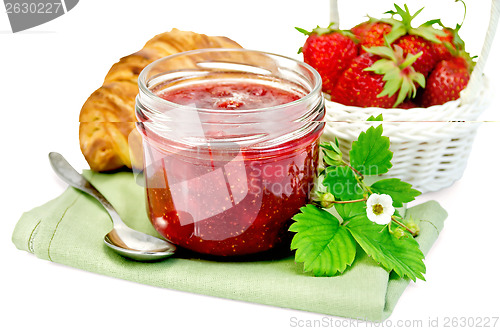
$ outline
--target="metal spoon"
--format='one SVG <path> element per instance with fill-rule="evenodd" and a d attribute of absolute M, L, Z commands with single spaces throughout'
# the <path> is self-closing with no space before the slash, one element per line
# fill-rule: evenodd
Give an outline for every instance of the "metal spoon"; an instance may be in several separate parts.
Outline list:
<path fill-rule="evenodd" d="M 104 238 L 104 243 L 110 248 L 121 255 L 139 261 L 151 261 L 166 258 L 174 254 L 176 247 L 172 244 L 166 241 L 134 230 L 128 227 L 121 219 L 117 212 L 105 197 L 88 181 L 71 166 L 61 154 L 54 152 L 50 152 L 49 159 L 52 167 L 57 175 L 68 184 L 92 196 L 101 203 L 110 216 L 113 223 L 114 227 Z"/>

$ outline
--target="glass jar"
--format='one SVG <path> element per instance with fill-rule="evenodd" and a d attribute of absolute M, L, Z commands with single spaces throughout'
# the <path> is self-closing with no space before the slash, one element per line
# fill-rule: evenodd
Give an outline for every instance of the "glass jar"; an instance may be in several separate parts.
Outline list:
<path fill-rule="evenodd" d="M 148 216 L 158 232 L 173 243 L 198 253 L 221 256 L 246 255 L 265 251 L 283 244 L 289 244 L 288 228 L 292 217 L 307 203 L 316 173 L 319 154 L 319 137 L 324 127 L 324 100 L 321 93 L 321 78 L 313 68 L 304 63 L 274 54 L 238 49 L 207 49 L 181 53 L 155 61 L 144 69 L 138 78 L 139 92 L 136 102 L 137 127 L 143 138 L 144 170 Z"/>

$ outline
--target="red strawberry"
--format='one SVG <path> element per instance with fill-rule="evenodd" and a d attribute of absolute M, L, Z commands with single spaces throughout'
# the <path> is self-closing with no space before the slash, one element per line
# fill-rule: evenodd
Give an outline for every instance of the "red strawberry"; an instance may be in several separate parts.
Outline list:
<path fill-rule="evenodd" d="M 351 31 L 359 41 L 360 48 L 360 52 L 365 52 L 363 46 L 367 48 L 375 46 L 384 46 L 385 44 L 384 36 L 390 33 L 392 29 L 392 25 L 388 23 L 381 21 L 377 21 L 372 19 L 368 21 L 360 24 L 351 29 Z"/>
<path fill-rule="evenodd" d="M 345 70 L 331 94 L 331 100 L 340 103 L 347 105 L 361 107 L 373 107 L 390 108 L 399 105 L 402 101 L 408 97 L 414 97 L 416 93 L 415 81 L 421 86 L 425 86 L 425 79 L 422 74 L 416 72 L 411 65 L 421 54 L 404 58 L 402 49 L 396 46 L 394 50 L 388 47 L 375 47 L 367 49 L 367 53 L 362 54 L 352 61 L 350 66 Z"/>
<path fill-rule="evenodd" d="M 386 84 L 383 80 L 383 76 L 370 71 L 364 71 L 373 65 L 381 57 L 368 53 L 364 53 L 352 61 L 349 67 L 340 78 L 335 88 L 331 94 L 331 100 L 342 104 L 360 107 L 370 107 L 370 106 L 386 108 L 391 108 L 394 104 L 396 100 L 396 95 L 390 96 L 378 97 Z"/>
<path fill-rule="evenodd" d="M 405 109 L 417 108 L 418 106 L 415 102 L 409 99 L 407 99 L 396 108 Z"/>
<path fill-rule="evenodd" d="M 350 30 L 353 35 L 359 40 L 363 39 L 362 38 L 371 27 L 373 25 L 373 21 L 371 19 L 369 20 L 361 23 L 357 25 Z"/>
<path fill-rule="evenodd" d="M 429 76 L 427 80 L 427 85 L 422 94 L 422 107 L 429 107 L 435 105 L 440 105 L 452 100 L 457 100 L 460 96 L 460 92 L 466 87 L 470 77 L 470 67 L 466 59 L 460 56 L 458 56 L 439 62 Z"/>
<path fill-rule="evenodd" d="M 453 38 L 454 40 L 453 31 L 450 29 L 442 29 L 446 36 L 435 36 L 443 43 L 441 44 L 436 44 L 438 43 L 433 44 L 434 52 L 439 61 L 448 59 L 452 57 L 452 55 L 450 51 L 450 47 L 452 49 L 456 49 L 453 45 Z"/>
<path fill-rule="evenodd" d="M 315 68 L 319 73 L 323 81 L 323 91 L 327 93 L 331 92 L 338 78 L 349 65 L 352 60 L 358 55 L 358 47 L 354 41 L 349 36 L 350 32 L 348 32 L 332 29 L 331 25 L 327 28 L 317 28 L 310 32 L 297 28 L 297 30 L 309 36 L 301 50 L 303 53 L 305 62 Z"/>
<path fill-rule="evenodd" d="M 459 52 L 463 51 L 465 48 L 465 43 L 460 37 L 458 33 L 463 24 L 465 20 L 466 14 L 466 6 L 464 1 L 460 0 L 456 0 L 456 2 L 460 1 L 464 7 L 464 14 L 463 19 L 461 23 L 456 25 L 455 29 L 444 26 L 440 19 L 436 20 L 432 20 L 428 22 L 424 23 L 424 25 L 430 25 L 437 24 L 442 27 L 442 33 L 435 36 L 443 43 L 439 44 L 433 44 L 434 50 L 436 54 L 440 61 L 449 59 L 453 56 L 457 56 Z"/>
<path fill-rule="evenodd" d="M 400 46 L 404 51 L 405 57 L 409 54 L 415 54 L 422 52 L 422 56 L 417 59 L 413 65 L 415 70 L 427 76 L 439 60 L 434 50 L 434 43 L 439 44 L 443 43 L 436 37 L 440 36 L 444 37 L 445 33 L 432 27 L 432 24 L 440 22 L 439 20 L 435 20 L 427 22 L 416 28 L 411 27 L 412 20 L 424 9 L 422 8 L 412 15 L 405 4 L 403 9 L 395 4 L 396 11 L 388 11 L 394 15 L 400 15 L 401 21 L 394 20 L 398 25 L 393 24 L 393 28 L 392 32 L 388 34 L 386 39 L 390 43 L 394 42 L 394 44 Z"/>
<path fill-rule="evenodd" d="M 434 50 L 439 61 L 448 59 L 454 56 L 456 56 L 465 49 L 465 44 L 458 34 L 461 25 L 457 25 L 455 29 L 445 27 L 439 22 L 440 25 L 443 26 L 443 31 L 444 35 L 435 35 L 443 44 L 433 44 Z"/>
<path fill-rule="evenodd" d="M 375 22 L 371 27 L 366 33 L 361 41 L 360 46 L 363 46 L 367 48 L 375 46 L 381 46 L 385 45 L 384 37 L 391 32 L 392 28 L 390 24 L 382 22 Z"/>
<path fill-rule="evenodd" d="M 394 43 L 402 48 L 405 54 L 416 54 L 422 52 L 422 56 L 417 59 L 413 65 L 413 66 L 416 71 L 421 73 L 426 77 L 434 67 L 439 60 L 439 59 L 434 50 L 433 43 L 427 40 L 422 37 L 414 35 L 406 35 L 399 38 L 399 39 Z"/>
<path fill-rule="evenodd" d="M 374 39 L 367 40 L 366 44 L 373 44 L 378 45 L 386 43 L 398 45 L 403 49 L 405 55 L 423 53 L 413 65 L 416 71 L 421 73 L 426 77 L 438 61 L 433 48 L 433 43 L 442 43 L 436 36 L 444 36 L 443 32 L 432 27 L 432 24 L 438 23 L 438 20 L 430 21 L 421 25 L 417 28 L 413 28 L 411 25 L 412 20 L 424 9 L 422 8 L 412 15 L 409 10 L 408 6 L 404 5 L 404 9 L 395 4 L 396 11 L 393 10 L 386 12 L 394 16 L 388 19 L 381 19 L 379 27 L 384 27 L 385 31 L 379 31 L 379 33 L 374 35 Z M 400 21 L 394 18 L 395 15 L 401 16 Z M 365 46 L 362 42 L 360 46 Z M 385 34 L 388 30 L 390 32 Z"/>

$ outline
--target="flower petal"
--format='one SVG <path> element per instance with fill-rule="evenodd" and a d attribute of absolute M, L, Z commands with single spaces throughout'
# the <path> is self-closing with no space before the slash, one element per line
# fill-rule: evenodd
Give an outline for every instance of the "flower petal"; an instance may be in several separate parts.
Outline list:
<path fill-rule="evenodd" d="M 391 196 L 384 194 L 379 194 L 373 193 L 375 194 L 371 194 L 367 201 L 367 217 L 372 221 L 379 224 L 388 224 L 391 220 L 392 215 L 394 214 L 395 210 Z M 378 204 L 383 207 L 383 212 L 377 215 L 373 211 L 373 206 Z"/>

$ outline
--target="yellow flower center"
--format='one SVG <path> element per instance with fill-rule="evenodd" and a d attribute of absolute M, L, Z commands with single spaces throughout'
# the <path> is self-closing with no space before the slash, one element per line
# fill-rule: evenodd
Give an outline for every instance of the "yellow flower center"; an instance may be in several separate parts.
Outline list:
<path fill-rule="evenodd" d="M 380 204 L 374 204 L 372 207 L 373 212 L 375 215 L 379 215 L 383 214 L 384 210 L 384 207 Z"/>

